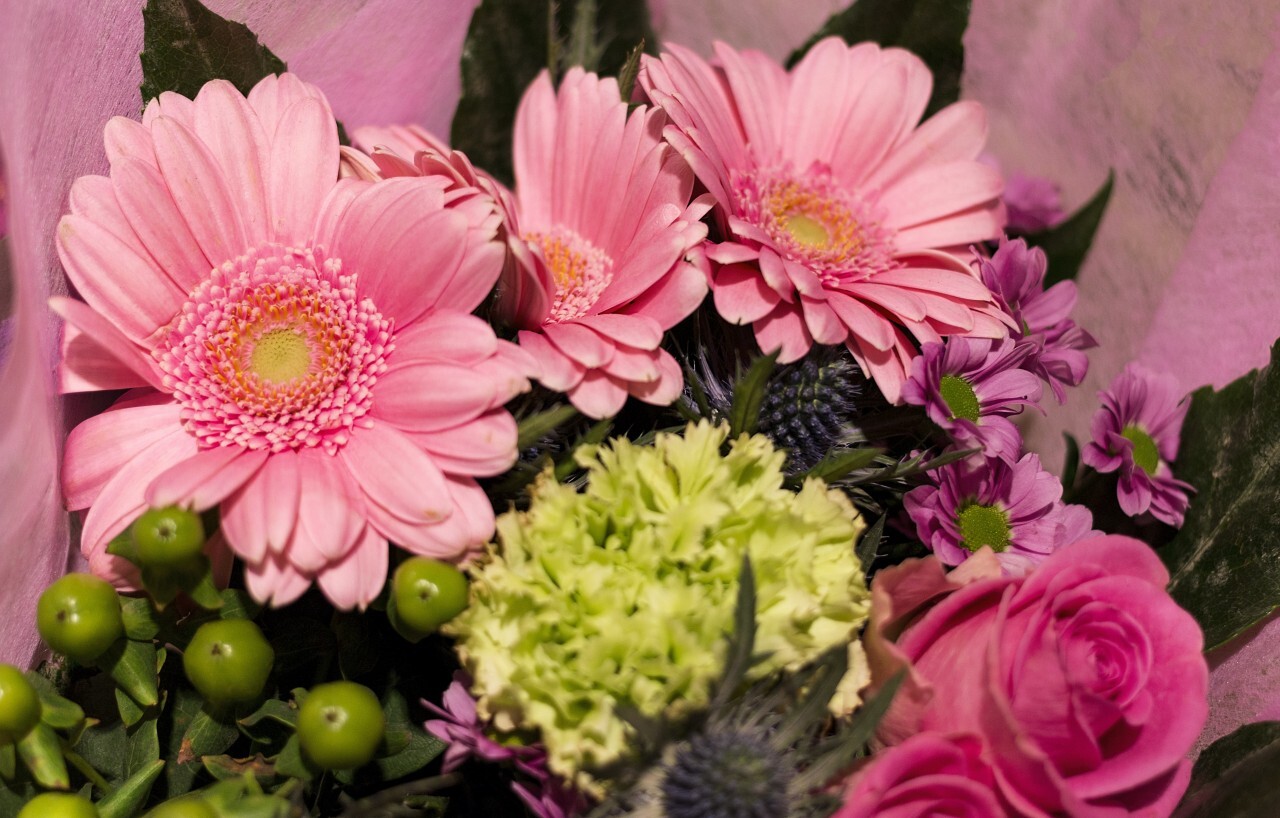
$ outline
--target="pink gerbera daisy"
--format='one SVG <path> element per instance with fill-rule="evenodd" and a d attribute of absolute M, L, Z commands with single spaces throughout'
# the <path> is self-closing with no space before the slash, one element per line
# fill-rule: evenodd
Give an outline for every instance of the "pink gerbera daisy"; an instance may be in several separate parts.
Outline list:
<path fill-rule="evenodd" d="M 220 507 L 223 537 L 246 563 L 246 583 L 255 597 L 280 605 L 300 596 L 313 579 L 338 607 L 364 606 L 378 594 L 386 577 L 388 539 L 422 554 L 455 559 L 490 538 L 493 509 L 472 477 L 503 472 L 515 459 L 516 426 L 502 404 L 525 388 L 536 364 L 470 314 L 499 277 L 505 251 L 495 237 L 500 220 L 493 199 L 473 188 L 452 188 L 439 178 L 338 182 L 339 152 L 335 121 L 322 94 L 289 74 L 262 80 L 246 98 L 222 80 L 207 84 L 194 101 L 168 93 L 149 104 L 140 123 L 116 117 L 105 128 L 111 176 L 79 178 L 58 231 L 58 250 L 68 275 L 85 301 L 53 300 L 67 324 L 62 374 L 65 391 L 132 388 L 111 410 L 76 427 L 67 443 L 63 478 L 68 508 L 87 509 L 81 546 L 98 573 L 127 577 L 127 567 L 105 552 L 107 544 L 148 506 Z"/>
<path fill-rule="evenodd" d="M 1193 486 L 1174 477 L 1170 464 L 1177 458 L 1181 428 L 1190 404 L 1173 377 L 1155 373 L 1138 364 L 1129 364 L 1099 396 L 1103 406 L 1094 416 L 1091 424 L 1092 440 L 1082 451 L 1082 461 L 1101 473 L 1119 472 L 1117 491 L 1120 507 L 1130 517 L 1148 512 L 1167 525 L 1181 528 Z"/>
<path fill-rule="evenodd" d="M 564 76 L 557 92 L 545 70 L 525 93 L 517 113 L 514 133 L 515 193 L 510 192 L 419 127 L 367 128 L 357 132 L 358 143 L 370 150 L 372 165 L 349 156 L 348 171 L 358 177 L 437 173 L 491 190 L 503 205 L 511 256 L 500 287 L 502 316 L 519 330 L 519 343 L 541 364 L 543 384 L 566 395 L 581 412 L 597 419 L 617 413 L 629 395 L 658 406 L 672 403 L 683 389 L 682 373 L 674 358 L 659 346 L 664 332 L 690 314 L 704 298 L 708 286 L 701 246 L 707 230 L 700 220 L 710 208 L 709 200 L 689 202 L 694 178 L 686 163 L 660 139 L 665 118 L 660 111 L 643 107 L 628 113 L 614 78 L 601 78 L 575 68 Z"/>
<path fill-rule="evenodd" d="M 985 114 L 976 102 L 956 102 L 917 127 L 931 93 L 932 78 L 925 64 L 911 53 L 868 43 L 850 47 L 833 37 L 817 43 L 790 73 L 762 54 L 715 44 L 719 64 L 714 67 L 686 49 L 672 45 L 660 59 L 646 58 L 639 78 L 644 90 L 672 118 L 665 137 L 683 154 L 717 203 L 716 214 L 725 241 L 707 252 L 717 265 L 712 284 L 718 312 L 734 323 L 751 323 L 762 350 L 780 350 L 780 362 L 795 361 L 815 343 L 845 344 L 890 401 L 896 403 L 916 349 L 908 333 L 921 343 L 956 334 L 999 339 L 1007 334 L 1007 319 L 965 261 L 943 250 L 998 237 L 1004 223 L 1001 174 L 977 160 L 986 138 Z"/>

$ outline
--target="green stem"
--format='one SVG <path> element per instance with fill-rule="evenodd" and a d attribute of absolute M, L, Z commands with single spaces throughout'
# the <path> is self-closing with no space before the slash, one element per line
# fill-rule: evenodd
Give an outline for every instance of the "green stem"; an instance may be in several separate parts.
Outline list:
<path fill-rule="evenodd" d="M 104 797 L 112 793 L 113 789 L 107 780 L 86 760 L 72 749 L 65 740 L 59 740 L 64 758 L 90 781 L 94 786 L 100 790 Z"/>

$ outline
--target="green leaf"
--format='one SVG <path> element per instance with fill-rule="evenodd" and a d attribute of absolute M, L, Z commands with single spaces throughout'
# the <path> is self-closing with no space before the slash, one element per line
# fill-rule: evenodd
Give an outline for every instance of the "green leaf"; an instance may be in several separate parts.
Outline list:
<path fill-rule="evenodd" d="M 106 553 L 123 558 L 136 565 L 140 565 L 136 545 L 128 528 L 110 541 L 107 546 Z"/>
<path fill-rule="evenodd" d="M 1114 171 L 1111 171 L 1101 188 L 1083 207 L 1063 222 L 1045 230 L 1025 235 L 1028 245 L 1040 247 L 1049 259 L 1044 286 L 1048 287 L 1061 281 L 1075 279 L 1092 245 L 1095 235 L 1110 199 L 1114 184 Z"/>
<path fill-rule="evenodd" d="M 7 780 L 12 780 L 16 776 L 17 770 L 17 762 L 16 749 L 14 744 L 10 742 L 6 742 L 0 745 L 0 778 Z"/>
<path fill-rule="evenodd" d="M 588 71 L 596 71 L 603 53 L 603 47 L 598 40 L 596 0 L 577 0 L 570 28 L 564 67 L 579 66 Z"/>
<path fill-rule="evenodd" d="M 558 69 L 561 63 L 582 61 L 591 57 L 603 74 L 611 74 L 625 63 L 628 53 L 640 40 L 655 41 L 650 30 L 646 4 L 640 0 L 610 0 L 606 3 L 594 3 L 595 15 L 579 14 L 580 0 L 570 0 L 556 4 L 556 15 L 548 21 L 548 4 L 529 0 L 484 0 L 474 13 L 463 48 L 461 64 L 462 94 L 451 128 L 451 146 L 465 152 L 473 162 L 510 186 L 512 179 L 511 137 L 517 105 L 526 88 L 544 68 Z M 574 28 L 573 20 L 578 19 L 581 34 L 571 39 L 566 59 L 560 59 L 560 31 Z M 588 24 L 594 16 L 594 38 L 589 37 Z"/>
<path fill-rule="evenodd" d="M 428 733 L 417 723 L 410 718 L 407 702 L 402 694 L 394 688 L 389 688 L 383 698 L 383 710 L 386 721 L 388 737 L 385 743 L 397 747 L 374 762 L 383 780 L 393 780 L 417 771 L 427 765 L 445 750 L 446 745 Z"/>
<path fill-rule="evenodd" d="M 278 699 L 267 699 L 254 713 L 239 719 L 239 724 L 249 727 L 253 726 L 264 720 L 270 720 L 289 727 L 295 727 L 297 719 L 297 708 L 289 703 Z"/>
<path fill-rule="evenodd" d="M 745 679 L 752 664 L 756 638 L 756 610 L 757 606 L 754 575 L 749 556 L 744 553 L 741 566 L 734 615 L 734 628 L 729 640 L 729 647 L 726 653 L 725 665 L 708 710 L 715 713 L 728 702 Z"/>
<path fill-rule="evenodd" d="M 243 759 L 234 759 L 227 755 L 207 755 L 202 757 L 203 767 L 218 781 L 232 781 L 240 779 L 247 774 L 253 776 L 261 785 L 275 780 L 276 774 L 275 767 L 260 752 L 251 757 Z"/>
<path fill-rule="evenodd" d="M 51 682 L 41 674 L 34 671 L 28 671 L 23 674 L 36 690 L 41 706 L 41 719 L 43 723 L 55 729 L 70 730 L 79 725 L 85 718 L 83 710 L 79 705 L 59 695 Z"/>
<path fill-rule="evenodd" d="M 157 678 L 157 660 L 156 649 L 152 643 L 120 639 L 98 661 L 120 688 L 142 707 L 150 707 L 158 703 Z"/>
<path fill-rule="evenodd" d="M 1280 813 L 1280 780 L 1274 773 L 1280 767 L 1280 722 L 1271 721 L 1246 725 L 1206 748 L 1197 759 L 1186 795 L 1174 814 L 1174 818 L 1272 818 Z"/>
<path fill-rule="evenodd" d="M 306 781 L 314 777 L 318 772 L 303 758 L 296 734 L 290 737 L 274 761 L 276 771 L 282 775 L 300 779 Z"/>
<path fill-rule="evenodd" d="M 852 760 L 859 755 L 876 730 L 905 679 L 906 671 L 898 671 L 870 700 L 863 703 L 848 726 L 824 742 L 815 754 L 818 759 L 803 772 L 796 783 L 802 791 L 823 787 L 836 778 L 841 771 L 847 770 Z"/>
<path fill-rule="evenodd" d="M 70 785 L 69 776 L 58 737 L 51 727 L 40 723 L 17 743 L 17 751 L 27 769 L 42 788 L 48 789 L 67 790 Z"/>
<path fill-rule="evenodd" d="M 728 415 L 731 430 L 730 437 L 754 433 L 758 425 L 760 409 L 765 396 L 768 380 L 775 369 L 778 353 L 759 357 L 752 361 L 745 374 L 738 378 L 734 386 L 732 400 Z"/>
<path fill-rule="evenodd" d="M 149 0 L 143 10 L 144 32 L 141 60 L 143 69 L 142 96 L 145 103 L 165 91 L 173 91 L 193 99 L 204 84 L 215 79 L 227 79 L 245 95 L 261 78 L 286 71 L 286 65 L 260 42 L 246 26 L 220 17 L 196 0 Z"/>
<path fill-rule="evenodd" d="M 1080 462 L 1080 449 L 1078 441 L 1072 434 L 1064 432 L 1065 448 L 1062 484 L 1068 493 L 1075 484 Z"/>
<path fill-rule="evenodd" d="M 126 727 L 131 727 L 143 719 L 146 714 L 145 710 L 141 707 L 125 692 L 118 686 L 114 691 L 118 712 L 122 721 Z"/>
<path fill-rule="evenodd" d="M 218 755 L 230 748 L 240 734 L 233 722 L 224 721 L 214 716 L 206 709 L 202 708 L 191 720 L 182 738 L 176 760 L 177 764 L 186 764 L 194 762 L 206 755 Z"/>
<path fill-rule="evenodd" d="M 969 22 L 970 0 L 858 0 L 851 7 L 832 16 L 811 39 L 789 56 L 788 66 L 794 66 L 815 43 L 828 36 L 837 36 L 852 44 L 871 40 L 885 47 L 896 46 L 916 53 L 928 66 L 934 77 L 933 91 L 924 117 L 929 116 L 958 99 L 964 63 L 963 36 Z"/>
<path fill-rule="evenodd" d="M 875 523 L 865 530 L 856 547 L 856 554 L 860 561 L 864 573 L 869 569 L 878 552 L 887 518 L 887 514 L 879 517 Z"/>
<path fill-rule="evenodd" d="M 149 641 L 156 638 L 160 631 L 161 625 L 151 601 L 146 597 L 132 597 L 120 596 L 121 606 L 126 635 L 129 639 L 137 641 Z"/>
<path fill-rule="evenodd" d="M 804 473 L 803 477 L 807 478 L 812 477 L 821 479 L 829 483 L 840 479 L 852 472 L 872 465 L 878 456 L 884 454 L 883 449 L 863 447 L 864 448 L 839 449 L 828 452 L 819 463 Z"/>
<path fill-rule="evenodd" d="M 629 53 L 626 61 L 620 70 L 618 77 L 620 96 L 622 101 L 630 103 L 632 98 L 640 67 L 641 58 L 645 48 L 645 42 L 643 39 L 635 45 Z"/>
<path fill-rule="evenodd" d="M 1215 393 L 1209 386 L 1194 392 L 1183 428 L 1179 458 L 1172 468 L 1176 476 L 1192 484 L 1197 489 L 1181 531 L 1158 552 L 1171 572 L 1170 591 L 1176 601 L 1194 615 L 1205 632 L 1206 650 L 1223 644 L 1280 606 L 1280 365 L 1279 342 L 1272 348 L 1270 365 L 1242 377 Z"/>
<path fill-rule="evenodd" d="M 571 404 L 560 404 L 548 409 L 521 419 L 518 425 L 518 431 L 517 450 L 522 451 L 536 444 L 545 436 L 551 433 L 579 414 Z"/>
<path fill-rule="evenodd" d="M 165 761 L 157 759 L 135 773 L 96 805 L 101 818 L 132 818 L 139 813 L 147 800 L 153 785 L 165 767 Z"/>

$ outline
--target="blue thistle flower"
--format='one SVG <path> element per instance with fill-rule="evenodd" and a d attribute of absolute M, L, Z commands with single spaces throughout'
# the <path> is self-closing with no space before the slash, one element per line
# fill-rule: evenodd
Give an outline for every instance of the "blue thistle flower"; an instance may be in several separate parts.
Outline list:
<path fill-rule="evenodd" d="M 792 769 L 765 737 L 758 736 L 747 730 L 733 729 L 696 735 L 678 751 L 661 784 L 663 809 L 667 818 L 775 818 L 788 814 L 788 791 Z"/>

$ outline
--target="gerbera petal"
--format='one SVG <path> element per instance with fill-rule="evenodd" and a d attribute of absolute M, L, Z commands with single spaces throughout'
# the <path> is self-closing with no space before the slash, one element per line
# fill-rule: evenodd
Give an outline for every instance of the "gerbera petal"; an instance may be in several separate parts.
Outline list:
<path fill-rule="evenodd" d="M 682 262 L 677 264 L 671 274 L 661 280 L 647 291 L 621 309 L 627 314 L 645 316 L 655 320 L 665 329 L 669 329 L 693 313 L 705 298 L 708 288 L 708 279 L 706 271 L 693 264 Z"/>
<path fill-rule="evenodd" d="M 179 308 L 185 295 L 147 259 L 143 259 L 106 229 L 87 219 L 76 215 L 65 215 L 59 223 L 57 234 L 58 253 L 64 268 L 79 294 L 132 341 L 139 342 L 148 339 L 158 328 L 167 324 Z M 83 324 L 81 330 L 91 332 Z"/>
<path fill-rule="evenodd" d="M 401 519 L 416 524 L 437 522 L 446 518 L 451 511 L 441 470 L 429 455 L 407 435 L 385 423 L 375 423 L 372 427 L 360 430 L 341 451 L 339 456 L 367 498 Z"/>
<path fill-rule="evenodd" d="M 152 508 L 177 505 L 203 511 L 216 505 L 243 485 L 263 464 L 269 456 L 265 450 L 251 451 L 237 445 L 204 450 L 180 464 L 162 472 L 148 483 L 145 499 Z"/>
<path fill-rule="evenodd" d="M 208 148 L 185 126 L 171 117 L 161 116 L 151 126 L 159 167 L 169 191 L 206 258 L 214 265 L 236 258 L 248 247 L 241 214 L 227 182 Z"/>
<path fill-rule="evenodd" d="M 779 352 L 777 362 L 782 364 L 794 362 L 804 356 L 812 346 L 813 340 L 803 320 L 799 308 L 781 303 L 771 314 L 760 320 L 752 323 L 757 342 L 764 353 Z"/>
<path fill-rule="evenodd" d="M 104 148 L 111 166 L 125 158 L 136 158 L 158 168 L 154 147 L 149 127 L 126 117 L 116 116 L 109 119 L 104 129 Z"/>
<path fill-rule="evenodd" d="M 657 363 L 660 350 L 640 350 L 616 344 L 613 358 L 601 371 L 620 381 L 629 382 L 646 382 L 656 380 L 660 374 Z"/>
<path fill-rule="evenodd" d="M 300 498 L 300 485 L 298 457 L 293 451 L 273 453 L 258 471 L 239 489 L 230 495 L 221 507 L 221 528 L 230 547 L 247 562 L 255 564 L 264 561 L 269 553 L 280 553 L 286 548 L 296 523 Z"/>
<path fill-rule="evenodd" d="M 518 335 L 519 345 L 535 358 L 541 369 L 538 379 L 548 388 L 558 392 L 566 392 L 578 384 L 587 369 L 561 352 L 546 339 L 542 334 L 522 329 Z"/>
<path fill-rule="evenodd" d="M 311 580 L 282 557 L 275 555 L 268 555 L 264 560 L 246 565 L 245 578 L 246 587 L 252 597 L 259 602 L 278 608 L 283 607 L 297 600 L 310 586 Z"/>
<path fill-rule="evenodd" d="M 895 342 L 894 334 L 891 324 L 881 315 L 856 299 L 840 293 L 830 293 L 828 299 L 829 305 L 849 331 L 852 336 L 860 340 L 860 344 L 868 345 L 882 351 L 891 349 Z"/>
<path fill-rule="evenodd" d="M 568 392 L 567 396 L 573 405 L 586 416 L 595 419 L 611 417 L 621 410 L 628 393 L 625 387 L 600 370 L 589 370 L 578 385 Z"/>
<path fill-rule="evenodd" d="M 542 331 L 546 338 L 557 348 L 567 356 L 589 369 L 599 368 L 609 362 L 613 353 L 613 347 L 598 335 L 585 327 L 568 324 L 551 323 L 543 326 Z"/>
<path fill-rule="evenodd" d="M 267 185 L 271 233 L 281 244 L 302 243 L 312 235 L 322 203 L 337 179 L 339 158 L 336 125 L 326 105 L 312 97 L 295 102 L 284 110 L 271 138 Z"/>
<path fill-rule="evenodd" d="M 655 350 L 661 342 L 664 328 L 653 318 L 643 315 L 612 314 L 587 315 L 575 320 L 574 323 L 585 326 L 594 331 L 603 338 L 643 350 Z"/>
<path fill-rule="evenodd" d="M 721 316 L 732 323 L 745 324 L 761 319 L 775 308 L 780 300 L 775 291 L 766 285 L 757 267 L 747 264 L 735 264 L 720 268 L 716 273 L 713 296 L 717 311 Z"/>
<path fill-rule="evenodd" d="M 63 328 L 59 374 L 58 391 L 63 394 L 90 391 L 127 389 L 148 385 L 148 380 L 121 362 L 103 346 L 68 322 Z"/>
<path fill-rule="evenodd" d="M 304 573 L 315 573 L 328 564 L 344 557 L 356 541 L 364 525 L 363 502 L 360 491 L 341 462 L 335 457 L 315 449 L 299 450 L 300 499 L 297 523 L 285 553 L 292 564 Z"/>
<path fill-rule="evenodd" d="M 671 355 L 664 350 L 658 350 L 657 365 L 659 376 L 655 379 L 644 383 L 631 382 L 627 384 L 627 391 L 633 396 L 647 403 L 660 406 L 668 406 L 681 396 L 684 389 L 684 378 L 680 366 Z"/>
<path fill-rule="evenodd" d="M 895 230 L 901 230 L 963 212 L 971 208 L 992 203 L 998 198 L 1003 188 L 1003 180 L 999 171 L 976 161 L 958 161 L 941 165 L 929 166 L 905 176 L 882 193 L 878 204 L 886 210 L 885 225 Z"/>
<path fill-rule="evenodd" d="M 50 308 L 83 335 L 79 338 L 90 343 L 107 356 L 130 371 L 145 383 L 165 391 L 162 376 L 157 370 L 152 359 L 144 354 L 141 348 L 117 329 L 116 325 L 84 303 L 65 297 L 50 298 Z M 76 358 L 66 358 L 63 363 L 63 367 L 76 367 Z M 80 370 L 73 370 L 83 380 L 86 375 Z M 94 357 L 102 357 L 95 352 Z"/>
<path fill-rule="evenodd" d="M 247 240 L 253 245 L 268 239 L 269 216 L 267 203 L 266 172 L 269 153 L 268 136 L 251 105 L 228 81 L 214 80 L 204 85 L 195 100 L 194 117 L 194 131 L 212 154 L 240 208 Z"/>
<path fill-rule="evenodd" d="M 850 330 L 841 320 L 831 306 L 824 300 L 811 299 L 802 296 L 801 305 L 806 325 L 815 342 L 822 344 L 832 345 L 843 342 Z"/>
<path fill-rule="evenodd" d="M 213 266 L 202 251 L 172 197 L 165 181 L 156 168 L 137 159 L 124 159 L 113 168 L 112 181 L 118 203 L 134 232 L 158 267 L 180 291 L 188 292 L 207 276 Z"/>
<path fill-rule="evenodd" d="M 379 595 L 387 579 L 389 543 L 371 526 L 367 526 L 361 538 L 344 558 L 320 571 L 316 580 L 321 590 L 333 605 L 340 610 L 358 609 L 362 611 Z"/>
<path fill-rule="evenodd" d="M 382 374 L 374 388 L 372 415 L 401 429 L 415 431 L 436 431 L 458 425 L 478 416 L 492 406 L 497 390 L 491 378 L 477 377 L 468 367 L 425 361 L 413 361 Z"/>
<path fill-rule="evenodd" d="M 780 137 L 785 119 L 777 113 L 785 108 L 790 82 L 785 70 L 762 53 L 750 50 L 739 52 L 717 41 L 712 48 L 723 69 L 727 83 L 732 92 L 747 140 L 758 158 L 765 161 L 777 154 L 781 141 Z"/>
<path fill-rule="evenodd" d="M 985 109 L 977 102 L 965 100 L 946 107 L 928 119 L 867 176 L 865 184 L 872 189 L 883 189 L 919 168 L 960 160 L 977 159 L 987 139 L 987 120 Z"/>
<path fill-rule="evenodd" d="M 928 248 L 962 246 L 982 241 L 993 240 L 1001 235 L 1006 222 L 1006 213 L 1003 205 L 999 204 L 995 207 L 981 205 L 949 215 L 940 219 L 900 230 L 895 237 L 895 242 L 900 252 L 908 253 Z"/>
<path fill-rule="evenodd" d="M 495 410 L 454 428 L 438 432 L 414 433 L 410 436 L 426 448 L 439 467 L 447 473 L 470 476 L 492 476 L 508 470 L 517 458 L 516 444 L 518 433 L 516 422 L 507 411 Z"/>
<path fill-rule="evenodd" d="M 387 361 L 391 369 L 408 362 L 435 361 L 467 365 L 487 358 L 497 351 L 498 341 L 488 324 L 476 316 L 454 311 L 434 311 L 408 328 L 397 332 L 395 336 L 396 353 Z"/>
<path fill-rule="evenodd" d="M 144 450 L 180 428 L 180 406 L 168 395 L 152 392 L 143 396 L 118 402 L 102 414 L 89 418 L 75 427 L 67 438 L 62 476 L 62 485 L 67 509 L 74 510 L 89 507 L 112 477 Z"/>

